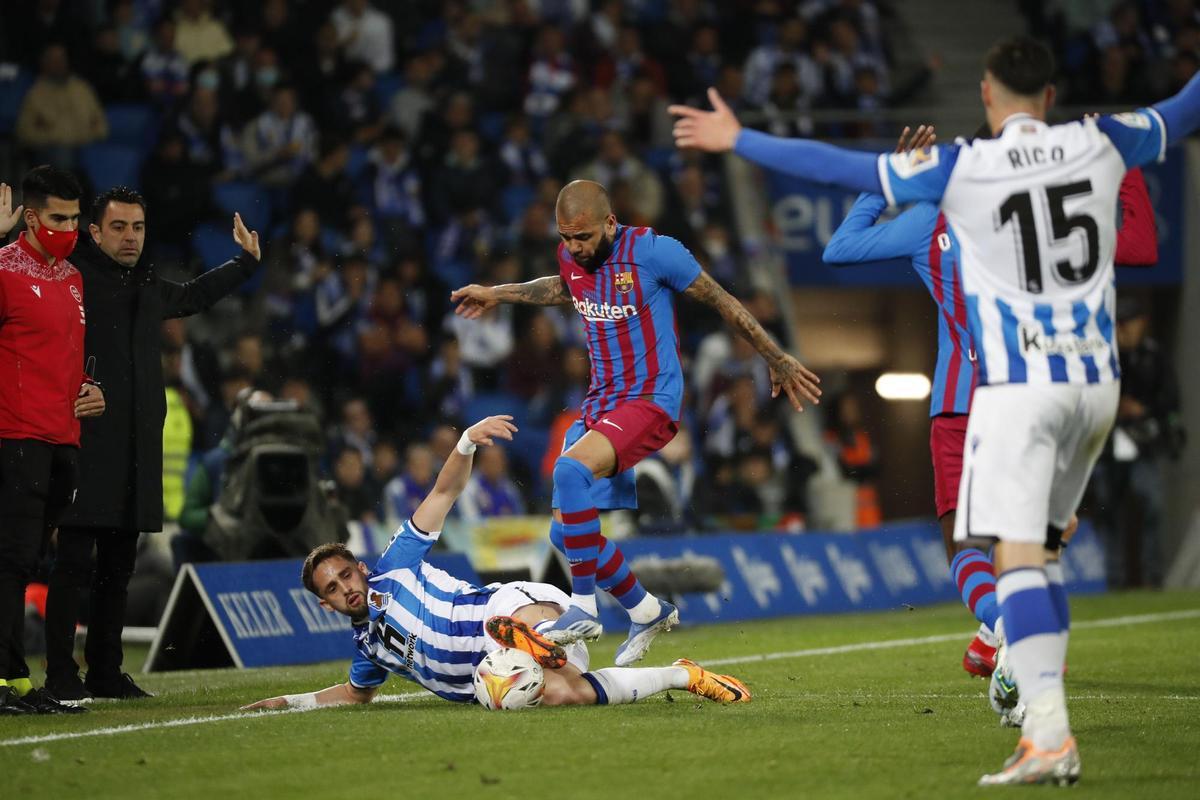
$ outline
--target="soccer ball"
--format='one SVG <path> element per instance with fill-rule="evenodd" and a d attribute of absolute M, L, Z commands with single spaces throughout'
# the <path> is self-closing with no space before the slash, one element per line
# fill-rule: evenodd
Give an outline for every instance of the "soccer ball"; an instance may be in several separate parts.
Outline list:
<path fill-rule="evenodd" d="M 545 686 L 545 676 L 542 668 L 529 654 L 517 649 L 505 648 L 488 653 L 475 670 L 473 682 L 475 695 L 479 704 L 490 710 L 517 710 L 536 706 L 541 703 Z"/>

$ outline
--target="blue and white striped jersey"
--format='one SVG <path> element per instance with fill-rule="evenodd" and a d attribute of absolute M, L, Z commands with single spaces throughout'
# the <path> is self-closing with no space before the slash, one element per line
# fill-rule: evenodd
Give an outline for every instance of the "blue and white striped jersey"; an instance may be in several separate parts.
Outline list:
<path fill-rule="evenodd" d="M 413 681 L 446 700 L 473 702 L 472 680 L 475 667 L 484 658 L 487 636 L 484 627 L 485 606 L 499 585 L 476 587 L 428 564 L 423 560 L 439 534 L 426 534 L 414 526 L 410 518 L 397 531 L 368 577 L 368 621 L 352 629 L 357 652 L 349 670 L 349 682 L 360 689 L 381 686 L 390 672 Z"/>
<path fill-rule="evenodd" d="M 879 178 L 890 204 L 938 200 L 960 246 L 960 266 L 972 339 L 977 352 L 980 385 L 1010 383 L 1099 383 L 1119 379 L 1119 365 L 1114 335 L 1116 211 L 1120 184 L 1127 169 L 1163 158 L 1167 130 L 1157 110 L 1145 110 L 1052 126 L 1023 114 L 1008 118 L 997 138 L 878 157 Z"/>

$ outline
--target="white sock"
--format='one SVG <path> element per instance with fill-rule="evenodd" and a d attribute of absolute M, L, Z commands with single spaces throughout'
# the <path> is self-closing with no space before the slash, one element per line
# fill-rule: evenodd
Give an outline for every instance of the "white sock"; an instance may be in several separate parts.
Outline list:
<path fill-rule="evenodd" d="M 658 693 L 671 689 L 686 690 L 689 678 L 687 669 L 680 667 L 642 668 L 619 668 L 613 667 L 593 671 L 589 673 L 603 688 L 607 696 L 607 702 L 611 705 L 632 703 Z"/>
<path fill-rule="evenodd" d="M 1070 735 L 1070 730 L 1064 690 L 1061 681 L 1056 687 L 1048 688 L 1032 699 L 1025 698 L 1023 689 L 1022 696 L 1026 704 L 1026 714 L 1022 728 L 1023 736 L 1032 740 L 1035 747 L 1041 750 L 1055 751 L 1060 750 Z"/>
<path fill-rule="evenodd" d="M 598 616 L 598 611 L 596 598 L 594 594 L 588 595 L 583 595 L 572 593 L 571 598 L 571 604 L 580 607 L 593 616 Z"/>
<path fill-rule="evenodd" d="M 645 597 L 633 608 L 628 611 L 631 620 L 636 623 L 643 624 L 649 623 L 659 615 L 660 609 L 658 598 L 648 592 Z"/>

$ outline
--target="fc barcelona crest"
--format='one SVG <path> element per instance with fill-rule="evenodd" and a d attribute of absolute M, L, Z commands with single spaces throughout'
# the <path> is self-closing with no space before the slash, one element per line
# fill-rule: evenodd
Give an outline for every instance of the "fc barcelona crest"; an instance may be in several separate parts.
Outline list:
<path fill-rule="evenodd" d="M 632 290 L 634 286 L 634 277 L 632 272 L 621 272 L 614 275 L 614 285 L 617 291 L 622 293 L 626 293 Z"/>

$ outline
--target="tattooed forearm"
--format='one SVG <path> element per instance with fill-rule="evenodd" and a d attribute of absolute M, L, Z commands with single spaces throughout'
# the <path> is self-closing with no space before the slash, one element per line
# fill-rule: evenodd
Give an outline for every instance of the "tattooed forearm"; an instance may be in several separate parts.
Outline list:
<path fill-rule="evenodd" d="M 566 304 L 572 301 L 561 276 L 549 276 L 518 284 L 505 284 L 494 287 L 496 299 L 502 303 L 510 303 L 546 306 Z"/>
<path fill-rule="evenodd" d="M 772 365 L 780 361 L 786 354 L 745 307 L 733 297 L 705 272 L 701 272 L 699 276 L 685 292 L 685 296 L 714 308 L 730 326 L 754 346 L 757 351 Z"/>

